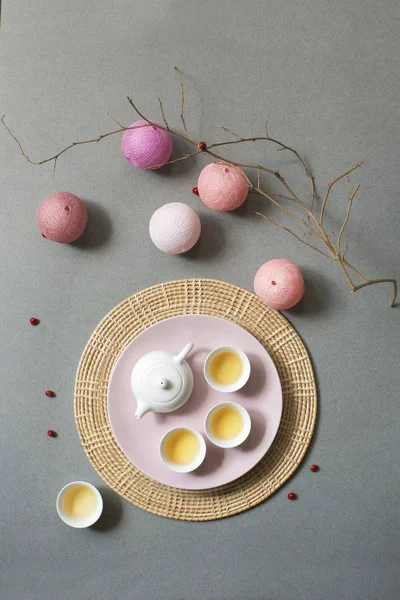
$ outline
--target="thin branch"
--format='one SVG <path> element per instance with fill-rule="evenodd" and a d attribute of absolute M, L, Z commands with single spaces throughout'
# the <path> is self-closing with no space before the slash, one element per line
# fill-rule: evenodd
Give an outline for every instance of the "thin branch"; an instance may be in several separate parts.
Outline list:
<path fill-rule="evenodd" d="M 216 143 L 209 146 L 210 149 L 220 146 L 232 145 L 233 144 L 263 141 L 267 141 L 277 145 L 281 151 L 286 150 L 294 154 L 298 160 L 300 162 L 308 177 L 310 182 L 312 196 L 310 208 L 312 210 L 316 195 L 314 178 L 307 164 L 298 152 L 294 149 L 276 139 L 269 137 L 266 122 L 266 136 L 259 136 L 248 138 L 244 138 L 236 134 L 225 127 L 222 128 L 230 133 L 238 139 L 234 141 Z"/>
<path fill-rule="evenodd" d="M 57 162 L 58 158 L 57 156 L 54 160 L 53 173 L 53 185 L 55 182 L 55 177 Z"/>
<path fill-rule="evenodd" d="M 129 103 L 138 115 L 150 125 L 155 126 L 157 126 L 157 124 L 153 123 L 142 114 L 134 103 L 131 97 L 127 96 L 127 99 Z"/>
<path fill-rule="evenodd" d="M 151 121 L 144 116 L 133 102 L 132 98 L 126 97 L 129 103 L 135 111 L 143 120 L 147 121 L 148 125 L 146 126 L 153 126 L 168 132 L 166 128 L 157 123 Z M 191 138 L 189 138 L 182 134 L 174 130 L 170 130 L 170 133 L 179 138 L 182 139 L 188 143 L 192 144 L 197 146 L 197 143 Z M 137 126 L 140 127 L 146 127 L 144 126 Z M 126 129 L 131 129 L 130 127 Z M 133 129 L 136 127 L 132 128 Z"/>
<path fill-rule="evenodd" d="M 279 194 L 277 194 L 273 193 L 272 195 L 278 198 L 285 199 L 291 201 L 293 201 L 293 198 L 285 195 Z"/>
<path fill-rule="evenodd" d="M 184 91 L 183 78 L 181 73 L 179 69 L 175 66 L 175 70 L 177 73 L 179 78 L 181 95 L 181 110 L 180 117 L 185 131 L 189 138 L 193 141 L 193 139 L 191 135 L 188 130 L 184 116 L 184 106 L 185 100 Z"/>
<path fill-rule="evenodd" d="M 269 200 L 282 211 L 286 214 L 294 219 L 300 223 L 315 237 L 321 242 L 326 245 L 326 243 L 322 237 L 303 219 L 282 205 L 276 200 L 265 192 L 259 188 L 258 188 L 253 191 L 261 195 Z"/>
<path fill-rule="evenodd" d="M 307 242 L 301 238 L 291 230 L 290 229 L 267 217 L 261 213 L 257 212 L 256 211 L 256 215 L 261 217 L 268 222 L 269 222 L 275 226 L 287 232 L 297 239 L 299 241 L 310 248 L 316 251 L 324 256 L 328 258 L 333 258 L 327 254 L 319 249 L 315 246 Z"/>
<path fill-rule="evenodd" d="M 340 254 L 340 249 L 342 236 L 345 228 L 349 219 L 352 203 L 355 196 L 360 187 L 359 183 L 351 193 L 349 198 L 347 210 L 346 215 L 338 235 L 337 242 L 337 249 L 339 256 Z"/>
<path fill-rule="evenodd" d="M 108 137 L 125 131 L 129 129 L 134 129 L 142 127 L 146 127 L 149 125 L 144 125 L 136 127 L 128 128 L 123 128 L 109 132 L 105 134 L 102 134 L 96 138 L 88 140 L 74 142 L 69 145 L 55 155 L 43 160 L 39 161 L 35 161 L 30 158 L 25 152 L 21 144 L 17 138 L 10 129 L 4 121 L 5 117 L 4 116 L 1 118 L 1 122 L 6 129 L 17 144 L 23 157 L 31 164 L 38 166 L 52 161 L 56 161 L 60 156 L 75 146 L 93 143 L 97 143 Z"/>
<path fill-rule="evenodd" d="M 338 256 L 336 259 L 339 266 L 343 272 L 344 275 L 351 289 L 351 291 L 353 291 L 355 286 L 354 285 L 340 257 Z"/>
<path fill-rule="evenodd" d="M 390 307 L 393 307 L 395 304 L 397 296 L 397 280 L 390 278 L 384 278 L 378 279 L 370 280 L 354 287 L 351 292 L 355 292 L 366 287 L 380 283 L 391 283 L 393 286 L 393 294 L 389 304 Z"/>
<path fill-rule="evenodd" d="M 357 269 L 346 260 L 344 258 L 344 254 L 342 258 L 344 264 L 356 274 L 359 278 L 365 282 L 366 282 L 370 281 L 362 275 Z"/>
<path fill-rule="evenodd" d="M 122 129 L 125 127 L 115 119 L 115 117 L 108 112 L 107 114 L 112 121 Z"/>
<path fill-rule="evenodd" d="M 200 154 L 204 153 L 200 150 L 197 151 L 189 154 L 184 154 L 181 156 L 177 158 L 167 161 L 167 162 L 156 165 L 153 166 L 152 169 L 157 169 L 162 167 L 163 166 L 168 165 L 185 160 L 189 159 L 199 154 Z"/>
<path fill-rule="evenodd" d="M 241 140 L 243 140 L 243 138 L 229 129 L 223 126 L 222 125 L 222 129 L 227 132 L 231 134 L 233 136 Z"/>
<path fill-rule="evenodd" d="M 365 161 L 361 160 L 354 166 L 339 176 L 334 180 L 328 184 L 328 186 L 326 194 L 325 194 L 321 208 L 319 220 L 320 226 L 321 224 L 322 227 L 324 214 L 329 195 L 332 188 L 337 182 L 348 175 L 355 170 L 361 166 L 364 162 Z"/>
<path fill-rule="evenodd" d="M 163 105 L 161 100 L 159 96 L 158 99 L 158 100 L 162 117 L 163 120 L 167 131 L 170 131 L 170 128 L 165 116 Z"/>

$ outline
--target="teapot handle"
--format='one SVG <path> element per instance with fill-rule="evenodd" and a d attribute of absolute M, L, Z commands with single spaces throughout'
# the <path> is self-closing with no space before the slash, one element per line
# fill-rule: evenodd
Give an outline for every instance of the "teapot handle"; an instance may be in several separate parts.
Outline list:
<path fill-rule="evenodd" d="M 178 363 L 182 363 L 182 362 L 189 354 L 192 350 L 194 346 L 193 343 L 188 343 L 179 354 L 178 354 L 174 357 L 174 361 Z"/>

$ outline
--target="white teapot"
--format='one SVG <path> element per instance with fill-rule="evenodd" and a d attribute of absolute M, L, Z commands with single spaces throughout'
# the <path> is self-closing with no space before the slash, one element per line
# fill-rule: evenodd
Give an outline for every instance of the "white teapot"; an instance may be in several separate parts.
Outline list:
<path fill-rule="evenodd" d="M 173 411 L 181 407 L 189 398 L 192 392 L 194 380 L 192 371 L 185 359 L 193 348 L 193 343 L 188 343 L 179 354 L 175 355 L 170 352 L 158 350 L 150 352 L 138 360 L 131 373 L 131 387 L 137 402 L 137 408 L 135 416 L 139 419 L 150 411 L 165 413 Z"/>

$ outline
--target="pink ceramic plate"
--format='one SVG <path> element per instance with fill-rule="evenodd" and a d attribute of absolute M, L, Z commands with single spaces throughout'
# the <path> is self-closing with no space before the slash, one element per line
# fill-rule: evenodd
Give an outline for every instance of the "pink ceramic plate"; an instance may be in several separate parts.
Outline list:
<path fill-rule="evenodd" d="M 111 427 L 118 444 L 127 457 L 135 466 L 154 480 L 173 487 L 195 490 L 201 490 L 224 485 L 238 478 L 254 467 L 271 446 L 277 432 L 282 412 L 282 392 L 278 374 L 272 360 L 262 345 L 248 332 L 229 321 L 205 315 L 185 315 L 164 320 L 150 327 L 132 341 L 119 358 L 112 373 L 108 390 L 108 410 Z M 131 390 L 130 379 L 132 369 L 137 360 L 147 352 L 157 349 L 179 352 L 189 341 L 195 345 L 187 360 L 194 373 L 194 389 L 192 395 L 184 406 L 173 412 L 167 414 L 147 413 L 141 420 L 135 419 L 136 401 Z M 207 385 L 203 372 L 204 361 L 211 350 L 222 345 L 237 346 L 248 355 L 252 369 L 249 381 L 241 391 L 230 394 L 215 391 Z M 204 463 L 196 471 L 184 474 L 170 471 L 162 462 L 159 456 L 159 444 L 163 435 L 168 429 L 181 425 L 190 425 L 204 435 L 207 445 L 207 453 Z M 249 412 L 252 422 L 252 429 L 248 438 L 241 446 L 231 449 L 222 449 L 209 442 L 204 433 L 204 419 L 209 409 L 216 404 L 229 399 L 241 403 Z"/>

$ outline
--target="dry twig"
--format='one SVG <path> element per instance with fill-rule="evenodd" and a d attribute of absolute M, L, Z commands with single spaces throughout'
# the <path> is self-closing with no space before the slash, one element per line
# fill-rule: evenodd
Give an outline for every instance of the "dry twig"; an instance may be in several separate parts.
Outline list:
<path fill-rule="evenodd" d="M 164 126 L 150 120 L 139 110 L 130 97 L 127 97 L 129 103 L 140 118 L 148 124 L 132 127 L 124 127 L 113 117 L 109 115 L 119 127 L 119 129 L 102 134 L 95 138 L 72 143 L 53 156 L 39 161 L 34 161 L 27 155 L 18 139 L 5 122 L 3 115 L 1 122 L 18 146 L 23 157 L 32 165 L 42 165 L 53 161 L 54 173 L 59 157 L 75 146 L 99 142 L 108 137 L 131 129 L 152 126 L 162 129 L 183 140 L 188 144 L 196 147 L 195 151 L 170 160 L 167 164 L 189 159 L 200 154 L 209 156 L 218 161 L 245 169 L 255 170 L 257 175 L 257 183 L 253 184 L 249 177 L 245 174 L 250 190 L 266 199 L 279 209 L 285 215 L 306 229 L 305 235 L 312 237 L 323 249 L 306 241 L 288 227 L 260 213 L 255 213 L 268 222 L 292 235 L 297 240 L 311 249 L 336 262 L 341 270 L 350 288 L 352 293 L 372 285 L 383 283 L 391 283 L 393 292 L 389 305 L 394 306 L 397 296 L 397 280 L 392 278 L 368 279 L 346 259 L 348 247 L 342 253 L 341 248 L 342 237 L 349 219 L 354 198 L 360 187 L 358 184 L 353 190 L 349 181 L 350 191 L 346 215 L 337 236 L 332 231 L 332 241 L 328 236 L 323 221 L 330 194 L 334 185 L 361 166 L 362 160 L 329 183 L 318 216 L 315 211 L 316 190 L 314 178 L 306 162 L 296 150 L 274 138 L 270 137 L 266 123 L 264 136 L 243 137 L 224 127 L 222 128 L 236 138 L 232 141 L 218 142 L 208 145 L 205 151 L 198 150 L 198 144 L 189 132 L 184 115 L 185 99 L 183 79 L 181 72 L 175 67 L 179 80 L 181 99 L 181 107 L 180 116 L 184 133 L 172 129 L 168 124 L 162 102 L 158 100 Z M 279 151 L 288 151 L 294 155 L 308 178 L 310 186 L 310 198 L 306 203 L 298 196 L 280 172 L 258 164 L 243 163 L 229 160 L 214 151 L 217 148 L 244 143 L 267 142 L 278 146 Z M 285 195 L 268 193 L 261 188 L 260 177 L 262 172 L 273 176 L 286 191 Z M 293 202 L 302 216 L 289 209 L 280 200 Z M 360 279 L 362 283 L 355 283 L 348 272 Z"/>

